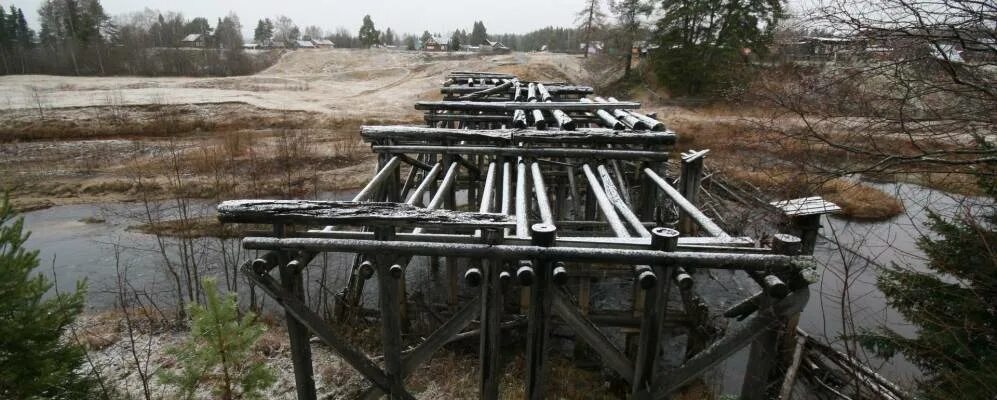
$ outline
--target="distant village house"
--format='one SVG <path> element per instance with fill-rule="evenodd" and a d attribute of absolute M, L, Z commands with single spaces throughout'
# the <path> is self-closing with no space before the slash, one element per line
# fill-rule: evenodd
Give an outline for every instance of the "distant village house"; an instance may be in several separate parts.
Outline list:
<path fill-rule="evenodd" d="M 181 40 L 181 46 L 186 47 L 206 47 L 206 39 L 205 35 L 199 34 L 189 34 Z"/>

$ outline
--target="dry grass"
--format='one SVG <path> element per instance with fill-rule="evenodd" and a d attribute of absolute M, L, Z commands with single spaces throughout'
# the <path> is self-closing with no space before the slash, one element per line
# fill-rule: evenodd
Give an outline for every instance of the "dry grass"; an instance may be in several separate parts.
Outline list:
<path fill-rule="evenodd" d="M 819 195 L 841 207 L 841 215 L 850 218 L 866 220 L 884 220 L 903 213 L 903 205 L 897 198 L 866 184 L 848 181 L 840 178 L 831 179 L 784 168 L 767 168 L 756 170 L 748 170 L 739 165 L 720 164 L 719 170 L 726 177 L 738 182 L 747 183 L 756 187 L 774 199 L 787 199 Z"/>
<path fill-rule="evenodd" d="M 723 116 L 727 109 L 717 106 L 705 111 L 711 118 L 693 119 L 687 115 L 672 115 L 670 126 L 679 133 L 679 149 L 710 149 L 708 165 L 733 181 L 753 185 L 766 194 L 769 200 L 778 200 L 820 195 L 842 207 L 842 216 L 866 220 L 884 220 L 903 213 L 902 203 L 895 197 L 868 185 L 807 171 L 807 167 L 816 163 L 834 163 L 846 158 L 843 151 L 836 149 L 788 140 L 781 134 L 766 129 L 759 123 L 730 116 Z"/>

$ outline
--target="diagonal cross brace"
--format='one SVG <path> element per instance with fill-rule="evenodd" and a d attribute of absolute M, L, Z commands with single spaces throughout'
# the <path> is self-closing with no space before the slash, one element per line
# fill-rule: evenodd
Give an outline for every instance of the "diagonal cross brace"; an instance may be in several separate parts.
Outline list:
<path fill-rule="evenodd" d="M 562 290 L 557 290 L 553 297 L 552 310 L 574 329 L 576 334 L 584 340 L 598 353 L 605 364 L 614 370 L 629 383 L 633 382 L 634 371 L 633 364 L 591 321 L 581 314 L 577 307 L 567 298 L 568 294 Z"/>
<path fill-rule="evenodd" d="M 300 301 L 284 290 L 280 286 L 270 275 L 259 275 L 247 268 L 243 268 L 243 273 L 255 284 L 279 303 L 296 319 L 304 325 L 330 347 L 351 366 L 383 390 L 390 390 L 390 382 L 384 371 L 363 354 L 355 349 L 347 342 L 337 336 L 324 320 L 312 311 Z M 412 395 L 406 392 L 401 394 L 403 399 L 414 400 Z"/>

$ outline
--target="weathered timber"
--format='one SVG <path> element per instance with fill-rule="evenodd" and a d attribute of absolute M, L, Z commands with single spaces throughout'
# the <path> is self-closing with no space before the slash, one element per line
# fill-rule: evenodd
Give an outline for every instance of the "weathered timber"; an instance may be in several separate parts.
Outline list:
<path fill-rule="evenodd" d="M 649 398 L 653 388 L 653 379 L 656 369 L 656 362 L 660 345 L 662 324 L 665 319 L 671 285 L 666 283 L 662 285 L 657 285 L 645 291 L 644 304 L 644 312 L 641 316 L 641 334 L 638 339 L 638 347 L 635 359 L 634 378 L 631 382 L 632 388 L 632 397 L 637 398 Z M 666 252 L 674 252 L 677 248 L 679 232 L 668 228 L 659 227 L 653 229 L 651 233 L 652 242 L 651 249 Z M 655 264 L 650 266 L 656 274 L 665 277 L 670 276 L 675 266 L 668 264 Z"/>
<path fill-rule="evenodd" d="M 565 112 L 559 109 L 555 109 L 550 111 L 561 130 L 571 131 L 576 129 L 576 124 Z M 538 84 L 537 89 L 540 95 L 542 102 L 551 103 L 551 94 L 543 84 Z"/>
<path fill-rule="evenodd" d="M 653 131 L 663 131 L 666 129 L 663 123 L 655 119 L 643 114 L 633 111 L 626 111 L 625 113 L 635 118 L 641 122 L 649 129 Z M 617 102 L 618 100 L 613 97 L 609 97 L 608 100 L 610 102 Z"/>
<path fill-rule="evenodd" d="M 429 128 L 406 126 L 362 126 L 359 135 L 369 142 L 376 142 L 381 140 L 418 141 L 430 142 L 447 140 L 479 142 L 488 142 L 500 144 L 523 143 L 571 143 L 588 144 L 592 143 L 645 145 L 650 144 L 669 145 L 675 143 L 676 138 L 675 134 L 652 132 L 618 131 L 601 128 L 588 128 L 571 131 L 549 131 L 514 129 L 461 129 Z"/>
<path fill-rule="evenodd" d="M 626 128 L 624 124 L 607 111 L 602 109 L 595 110 L 595 112 L 602 122 L 604 127 L 608 127 L 615 130 L 622 130 Z M 592 103 L 591 99 L 583 98 L 578 101 L 585 103 Z"/>
<path fill-rule="evenodd" d="M 601 109 L 607 109 L 611 110 L 613 115 L 627 127 L 631 129 L 640 130 L 647 130 L 650 128 L 647 124 L 636 117 L 628 113 L 621 107 L 608 107 L 607 104 L 617 104 L 616 102 L 612 102 L 602 98 L 603 97 L 596 97 L 594 106 L 598 107 Z"/>
<path fill-rule="evenodd" d="M 290 293 L 283 290 L 275 280 L 268 275 L 258 275 L 250 269 L 242 271 L 255 285 L 277 301 L 282 306 L 296 319 L 304 325 L 351 366 L 383 390 L 389 390 L 390 386 L 388 379 L 384 372 L 372 361 L 333 331 L 321 318 Z M 415 399 L 409 394 L 403 393 L 401 397 L 407 399 Z"/>
<path fill-rule="evenodd" d="M 625 160 L 640 160 L 663 161 L 668 160 L 668 154 L 660 152 L 636 150 L 618 150 L 577 148 L 525 147 L 465 146 L 409 145 L 372 145 L 372 150 L 379 153 L 400 153 L 446 154 L 485 155 L 518 157 L 516 156 L 583 158 L 613 158 Z"/>
<path fill-rule="evenodd" d="M 539 259 L 536 261 L 542 263 L 536 276 L 536 281 L 530 288 L 530 302 L 528 312 L 529 322 L 527 328 L 525 397 L 530 400 L 541 400 L 544 396 L 545 368 L 546 352 L 550 326 L 549 322 L 554 293 L 550 292 L 549 280 L 551 259 Z M 531 226 L 531 235 L 534 245 L 547 248 L 555 243 L 556 227 L 547 224 L 539 223 Z"/>
<path fill-rule="evenodd" d="M 415 104 L 415 110 L 440 110 L 463 111 L 511 111 L 517 109 L 524 108 L 524 104 L 520 102 L 481 102 L 459 101 L 420 101 Z M 631 109 L 640 109 L 640 103 L 632 102 L 608 102 L 596 104 L 575 102 L 560 102 L 528 104 L 525 108 L 541 110 L 552 110 L 559 109 L 565 111 L 594 111 L 600 109 L 612 110 Z"/>
<path fill-rule="evenodd" d="M 494 94 L 507 92 L 514 87 L 514 82 L 519 82 L 514 77 L 514 79 L 506 82 L 500 85 L 466 94 L 458 98 L 458 100 L 472 100 L 488 96 Z"/>
<path fill-rule="evenodd" d="M 497 258 L 505 260 L 519 260 L 545 258 L 571 262 L 599 262 L 633 264 L 671 263 L 688 267 L 742 270 L 789 271 L 813 267 L 813 257 L 804 255 L 794 256 L 767 254 L 716 253 L 696 251 L 663 252 L 648 250 L 569 247 L 547 247 L 524 245 L 493 245 L 466 243 L 447 243 L 363 240 L 351 239 L 300 238 L 246 237 L 242 243 L 245 249 L 265 250 L 288 249 L 319 251 L 364 252 L 378 252 L 387 251 L 401 255 L 447 256 L 474 258 Z"/>
<path fill-rule="evenodd" d="M 586 95 L 594 93 L 593 87 L 587 86 L 565 85 L 551 85 L 545 84 L 545 86 L 551 95 L 563 95 L 567 94 L 580 95 Z M 439 93 L 446 95 L 464 95 L 482 90 L 478 87 L 471 87 L 463 85 L 454 85 L 452 86 L 442 87 Z M 513 94 L 514 90 L 507 87 L 503 94 Z"/>
<path fill-rule="evenodd" d="M 655 378 L 655 385 L 654 398 L 658 400 L 666 400 L 669 395 L 752 342 L 755 338 L 764 333 L 766 328 L 778 323 L 779 316 L 786 315 L 802 310 L 808 297 L 808 291 L 798 291 L 770 306 L 762 313 L 753 317 L 735 330 L 729 333 L 692 358 L 676 369 L 659 372 Z"/>
<path fill-rule="evenodd" d="M 551 131 L 512 129 L 456 129 L 401 126 L 362 126 L 361 137 L 370 142 L 390 139 L 400 141 L 412 140 L 429 142 L 450 140 L 457 141 L 488 142 L 500 144 L 525 143 L 631 144 L 636 145 L 654 144 L 665 145 L 675 144 L 676 136 L 670 133 L 627 131 L 618 131 L 601 128 L 586 128 L 573 131 Z"/>
<path fill-rule="evenodd" d="M 225 223 L 270 223 L 299 224 L 308 226 L 327 225 L 368 225 L 409 226 L 487 227 L 502 227 L 512 225 L 514 221 L 504 215 L 442 210 L 431 210 L 406 204 L 381 202 L 321 201 L 297 200 L 236 200 L 222 202 L 217 208 L 219 221 Z"/>

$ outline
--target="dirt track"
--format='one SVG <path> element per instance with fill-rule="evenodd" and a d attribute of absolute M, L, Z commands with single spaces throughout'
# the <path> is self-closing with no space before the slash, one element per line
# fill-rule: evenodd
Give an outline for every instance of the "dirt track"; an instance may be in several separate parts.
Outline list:
<path fill-rule="evenodd" d="M 438 98 L 438 87 L 447 71 L 478 70 L 515 73 L 526 78 L 591 82 L 577 56 L 564 54 L 520 53 L 489 55 L 454 53 L 431 53 L 400 51 L 336 49 L 332 50 L 300 50 L 287 53 L 276 65 L 256 75 L 222 78 L 77 77 L 30 75 L 0 77 L 0 109 L 44 109 L 72 107 L 241 102 L 267 109 L 308 111 L 329 114 L 339 118 L 403 118 L 417 115 L 412 106 L 413 101 Z"/>

